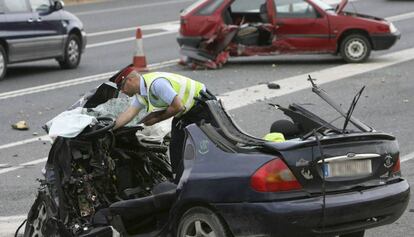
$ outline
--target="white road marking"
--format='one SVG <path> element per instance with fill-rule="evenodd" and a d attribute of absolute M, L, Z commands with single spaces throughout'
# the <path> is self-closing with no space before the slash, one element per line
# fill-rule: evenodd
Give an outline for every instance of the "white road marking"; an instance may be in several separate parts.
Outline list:
<path fill-rule="evenodd" d="M 47 157 L 43 157 L 45 158 L 38 159 L 28 162 L 20 164 L 16 166 L 11 167 L 2 169 L 0 169 L 0 174 L 3 174 L 20 169 L 30 166 L 36 165 L 37 164 L 42 163 L 47 161 Z"/>
<path fill-rule="evenodd" d="M 262 84 L 240 89 L 225 93 L 221 96 L 227 108 L 231 110 L 239 108 L 256 102 L 262 100 L 281 96 L 296 92 L 310 87 L 306 80 L 309 74 L 314 78 L 316 78 L 319 85 L 351 77 L 360 74 L 380 69 L 408 61 L 414 59 L 414 48 L 407 49 L 387 54 L 371 59 L 371 62 L 360 64 L 347 64 L 313 72 L 308 73 L 274 81 L 276 83 L 280 85 L 281 89 L 277 90 L 269 90 L 267 86 Z"/>
<path fill-rule="evenodd" d="M 99 36 L 104 35 L 118 33 L 130 31 L 135 31 L 139 26 L 141 29 L 142 30 L 154 30 L 158 29 L 165 30 L 171 30 L 171 27 L 175 26 L 178 30 L 179 25 L 179 21 L 168 21 L 170 22 L 165 22 L 153 24 L 148 25 L 136 26 L 125 28 L 113 30 L 101 31 L 102 32 L 88 33 L 87 36 L 90 37 Z"/>
<path fill-rule="evenodd" d="M 107 41 L 99 43 L 91 44 L 86 45 L 86 48 L 92 48 L 97 47 L 114 44 L 126 42 L 131 41 L 137 39 L 134 37 L 129 37 L 127 38 L 119 39 L 117 40 Z M 155 33 L 151 34 L 143 35 L 142 38 L 150 38 L 164 35 L 169 34 L 177 33 L 177 30 L 173 31 L 168 31 Z"/>
<path fill-rule="evenodd" d="M 16 142 L 6 144 L 2 145 L 0 145 L 0 150 L 13 147 L 22 145 L 30 143 L 37 141 L 52 141 L 49 136 L 45 135 L 43 136 L 37 137 L 24 140 Z"/>
<path fill-rule="evenodd" d="M 385 18 L 385 19 L 389 21 L 394 22 L 400 21 L 413 18 L 414 16 L 414 12 L 409 12 L 411 13 L 407 13 L 394 16 Z"/>
<path fill-rule="evenodd" d="M 77 16 L 88 15 L 105 13 L 117 11 L 127 10 L 143 8 L 160 6 L 165 5 L 178 3 L 189 2 L 193 0 L 176 0 L 174 1 L 170 1 L 153 3 L 145 4 L 138 4 L 140 5 L 121 7 L 108 9 L 100 10 L 85 11 L 83 12 L 73 13 Z"/>
<path fill-rule="evenodd" d="M 412 152 L 410 153 L 405 155 L 401 157 L 400 158 L 400 162 L 405 162 L 409 160 L 414 159 L 414 152 Z"/>

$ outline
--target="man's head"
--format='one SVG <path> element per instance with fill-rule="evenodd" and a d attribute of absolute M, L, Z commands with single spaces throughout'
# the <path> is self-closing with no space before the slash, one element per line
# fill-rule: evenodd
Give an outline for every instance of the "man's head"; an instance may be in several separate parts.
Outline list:
<path fill-rule="evenodd" d="M 135 69 L 133 66 L 128 66 L 121 71 L 117 77 L 114 82 L 116 83 L 119 90 L 130 97 L 137 93 L 139 93 L 140 81 L 140 75 Z"/>

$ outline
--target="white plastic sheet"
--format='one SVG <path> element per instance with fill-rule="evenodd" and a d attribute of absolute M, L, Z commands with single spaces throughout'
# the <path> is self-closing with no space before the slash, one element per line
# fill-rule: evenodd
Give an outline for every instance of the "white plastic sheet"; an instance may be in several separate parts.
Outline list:
<path fill-rule="evenodd" d="M 97 121 L 95 117 L 83 113 L 83 108 L 76 108 L 76 109 L 65 111 L 60 114 L 51 120 L 46 124 L 49 128 L 49 137 L 55 138 L 59 136 L 67 138 L 72 138 L 78 135 L 89 125 L 96 123 Z"/>

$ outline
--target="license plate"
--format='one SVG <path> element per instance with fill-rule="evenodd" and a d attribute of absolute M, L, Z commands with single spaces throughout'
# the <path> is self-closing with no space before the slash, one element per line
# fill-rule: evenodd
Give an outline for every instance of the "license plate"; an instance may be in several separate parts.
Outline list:
<path fill-rule="evenodd" d="M 325 177 L 345 177 L 363 175 L 367 175 L 372 173 L 372 166 L 370 158 L 365 160 L 354 160 L 335 162 L 326 163 L 323 170 L 324 170 Z"/>

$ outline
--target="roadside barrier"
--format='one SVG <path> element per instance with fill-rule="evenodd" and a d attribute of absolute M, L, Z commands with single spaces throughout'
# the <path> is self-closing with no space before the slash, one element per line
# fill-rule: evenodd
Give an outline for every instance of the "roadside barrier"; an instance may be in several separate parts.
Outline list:
<path fill-rule="evenodd" d="M 140 71 L 148 71 L 146 59 L 144 52 L 143 46 L 142 33 L 140 28 L 137 28 L 136 33 L 136 44 L 135 51 L 133 59 L 133 64 L 139 72 Z"/>

